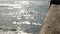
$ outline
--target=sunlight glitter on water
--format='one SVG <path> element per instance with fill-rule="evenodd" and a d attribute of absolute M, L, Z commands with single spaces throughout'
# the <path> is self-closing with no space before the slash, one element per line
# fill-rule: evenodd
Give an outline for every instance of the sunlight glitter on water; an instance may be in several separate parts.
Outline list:
<path fill-rule="evenodd" d="M 0 12 L 1 12 L 2 16 L 0 16 L 1 17 L 1 21 L 0 22 L 2 21 L 2 23 L 4 23 L 7 22 L 8 24 L 7 25 L 9 25 L 11 22 L 13 25 L 18 25 L 14 27 L 17 27 L 17 29 L 22 29 L 23 31 L 20 30 L 18 31 L 18 34 L 25 34 L 26 33 L 26 34 L 29 34 L 27 33 L 28 32 L 32 34 L 37 32 L 35 32 L 35 30 L 38 31 L 40 30 L 40 27 L 42 24 L 41 23 L 43 21 L 44 18 L 45 17 L 46 13 L 44 12 L 45 11 L 45 8 L 46 8 L 46 10 L 49 8 L 46 8 L 46 7 L 48 3 L 46 3 L 46 1 L 43 1 L 41 0 L 41 2 L 40 1 L 36 1 L 34 0 L 34 1 L 23 1 L 21 0 L 21 1 L 13 1 L 13 3 L 11 3 L 9 2 L 9 3 L 0 4 L 0 9 L 2 10 Z M 10 25 L 12 27 L 12 25 Z M 4 6 L 4 7 L 1 6 Z M 6 7 L 4 8 L 4 7 Z M 4 11 L 2 12 L 2 11 Z M 41 17 L 41 16 L 43 16 Z M 3 21 L 4 20 L 4 22 Z M 21 26 L 21 25 L 23 25 Z M 27 30 L 25 31 L 25 30 Z M 26 31 L 28 31 L 26 32 Z M 10 4 L 9 4 L 10 3 Z M 8 27 L 9 27 L 9 26 Z M 18 27 L 19 27 L 19 28 Z"/>

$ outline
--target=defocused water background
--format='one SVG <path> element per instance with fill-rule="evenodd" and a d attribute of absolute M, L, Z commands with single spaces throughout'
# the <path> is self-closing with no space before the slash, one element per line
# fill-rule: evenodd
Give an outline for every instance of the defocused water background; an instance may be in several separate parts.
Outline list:
<path fill-rule="evenodd" d="M 0 34 L 38 34 L 40 31 L 42 24 L 44 21 L 49 9 L 50 1 L 51 0 L 0 0 Z M 18 31 L 15 31 L 16 29 Z M 14 28 L 15 30 L 13 30 Z"/>

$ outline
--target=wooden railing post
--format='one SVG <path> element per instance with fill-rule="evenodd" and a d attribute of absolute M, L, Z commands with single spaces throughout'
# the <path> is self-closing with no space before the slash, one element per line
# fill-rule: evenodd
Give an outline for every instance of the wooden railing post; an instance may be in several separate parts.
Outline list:
<path fill-rule="evenodd" d="M 48 13 L 48 17 L 47 15 L 45 22 L 43 24 L 42 28 L 40 32 L 40 34 L 60 34 L 60 5 L 58 5 L 52 4 L 50 9 Z"/>

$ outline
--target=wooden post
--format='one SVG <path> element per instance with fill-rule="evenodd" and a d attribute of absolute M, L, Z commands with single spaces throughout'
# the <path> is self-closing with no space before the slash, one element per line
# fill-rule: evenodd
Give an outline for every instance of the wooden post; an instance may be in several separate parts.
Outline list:
<path fill-rule="evenodd" d="M 40 34 L 60 34 L 60 5 L 58 5 L 52 4 L 50 9 L 48 13 L 48 17 L 47 15 L 45 22 L 43 24 L 42 28 L 40 32 Z"/>

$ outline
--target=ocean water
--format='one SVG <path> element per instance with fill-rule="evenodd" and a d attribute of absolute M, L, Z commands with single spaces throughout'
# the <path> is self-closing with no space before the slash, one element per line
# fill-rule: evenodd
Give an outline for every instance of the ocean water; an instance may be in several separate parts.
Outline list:
<path fill-rule="evenodd" d="M 43 22 L 44 22 L 45 18 L 47 15 L 49 8 L 50 4 L 50 0 L 0 0 L 0 34 L 37 34 L 39 33 Z M 5 33 L 3 33 L 3 32 L 4 32 Z"/>

